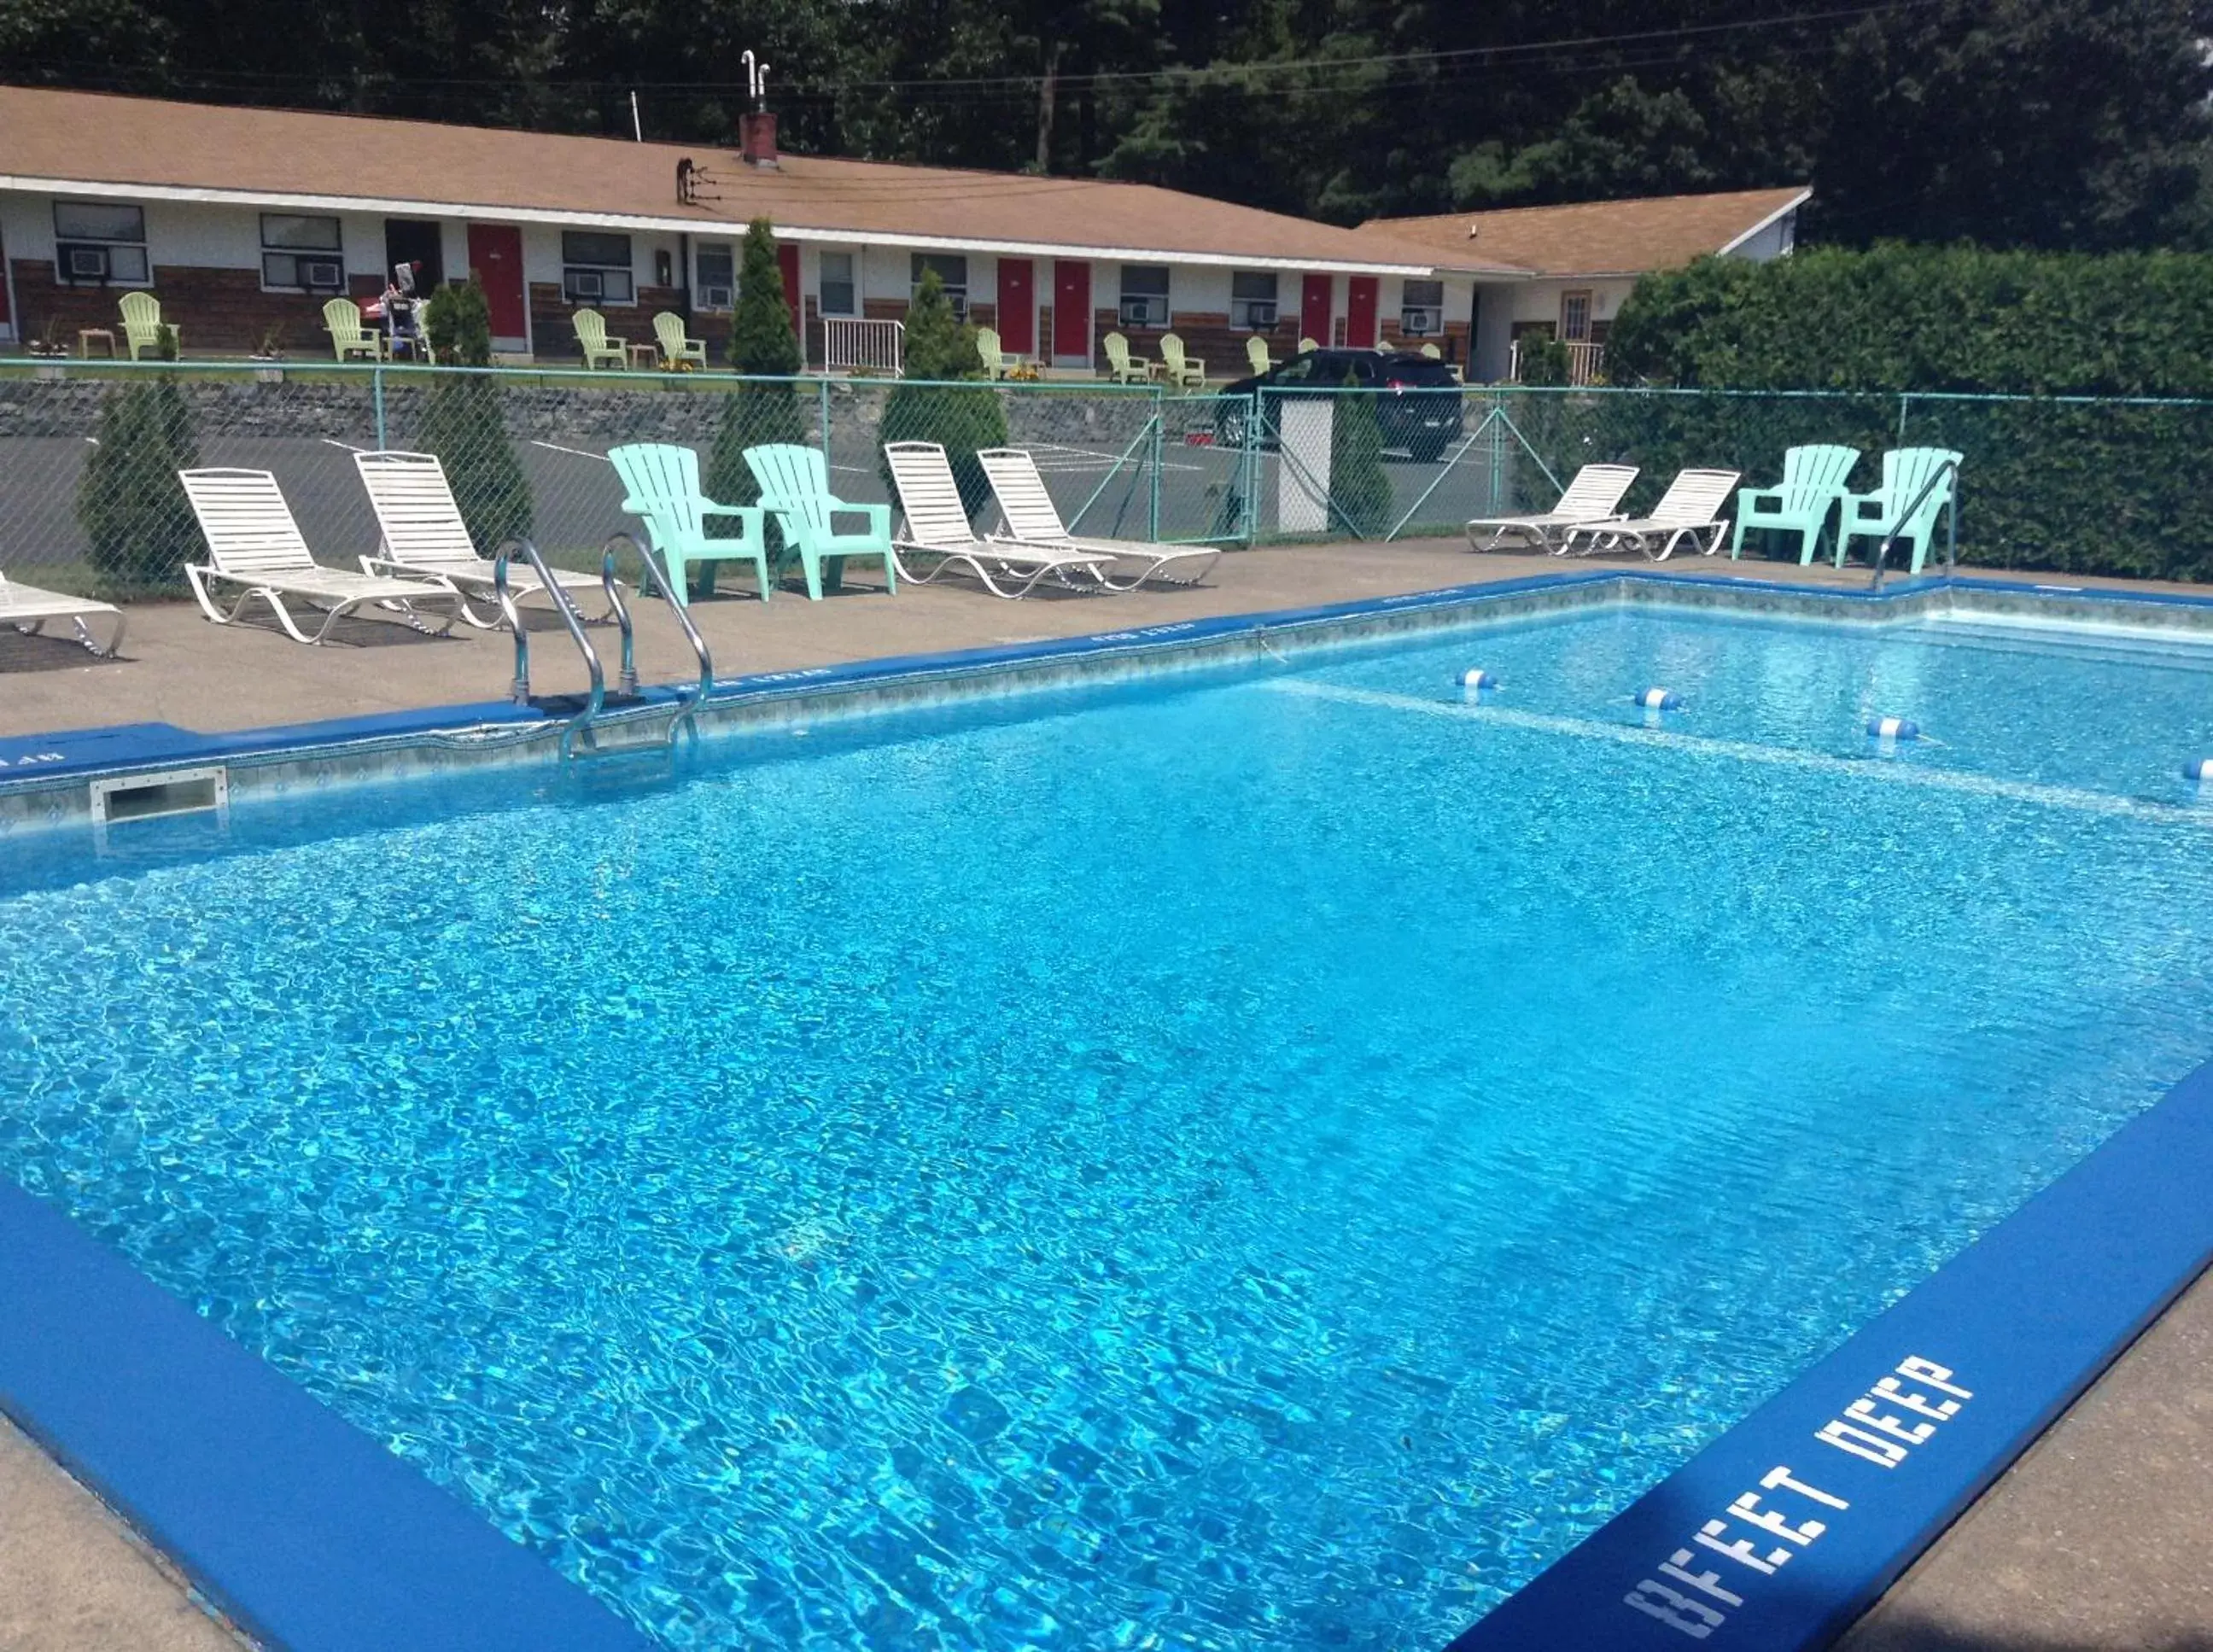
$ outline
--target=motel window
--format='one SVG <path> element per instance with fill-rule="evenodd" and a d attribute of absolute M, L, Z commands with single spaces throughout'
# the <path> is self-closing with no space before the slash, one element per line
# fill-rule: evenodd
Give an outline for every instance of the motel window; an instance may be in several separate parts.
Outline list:
<path fill-rule="evenodd" d="M 1124 264 L 1121 267 L 1119 325 L 1131 328 L 1165 328 L 1168 323 L 1169 269 L 1166 266 Z"/>
<path fill-rule="evenodd" d="M 702 243 L 696 252 L 698 306 L 709 309 L 729 309 L 734 307 L 735 291 L 734 251 L 729 243 Z"/>
<path fill-rule="evenodd" d="M 1427 280 L 1409 280 L 1403 283 L 1400 332 L 1404 337 L 1430 337 L 1442 334 L 1443 282 Z"/>
<path fill-rule="evenodd" d="M 566 231 L 562 235 L 563 284 L 564 299 L 572 305 L 630 304 L 635 302 L 631 239 L 626 235 L 597 232 Z"/>
<path fill-rule="evenodd" d="M 332 293 L 342 293 L 346 286 L 338 221 L 337 217 L 284 214 L 261 214 L 260 221 L 262 281 L 265 290 Z"/>
<path fill-rule="evenodd" d="M 936 271 L 956 318 L 966 320 L 968 291 L 967 261 L 964 255 L 927 254 L 917 253 L 911 257 L 911 285 L 918 290 L 926 271 Z"/>
<path fill-rule="evenodd" d="M 1590 338 L 1592 294 L 1589 290 L 1574 290 L 1562 293 L 1558 337 L 1564 341 L 1582 342 Z"/>
<path fill-rule="evenodd" d="M 858 314 L 853 253 L 825 252 L 820 254 L 818 306 L 820 314 L 849 317 Z"/>
<path fill-rule="evenodd" d="M 1233 272 L 1231 291 L 1231 321 L 1234 327 L 1255 331 L 1271 331 L 1276 326 L 1277 314 L 1277 276 L 1273 272 Z"/>
<path fill-rule="evenodd" d="M 56 235 L 56 279 L 63 284 L 148 285 L 150 278 L 143 207 L 117 204 L 56 202 L 53 210 Z"/>

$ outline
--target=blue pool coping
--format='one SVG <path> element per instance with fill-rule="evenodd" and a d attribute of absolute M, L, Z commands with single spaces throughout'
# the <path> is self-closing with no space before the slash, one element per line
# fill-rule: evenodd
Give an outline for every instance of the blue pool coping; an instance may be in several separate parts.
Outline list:
<path fill-rule="evenodd" d="M 1776 1652 L 1826 1645 L 2213 1260 L 2213 1201 L 2192 1202 L 2192 1189 L 2213 1185 L 2213 1064 L 2207 1066 L 1454 1642 L 1449 1652 L 1674 1646 L 1688 1638 Z M 31 1193 L 0 1180 L 0 1409 L 181 1567 L 202 1594 L 251 1634 L 296 1652 L 646 1648 L 648 1640 L 547 1564 Z M 1619 586 L 1779 594 L 1822 606 L 1885 605 L 1946 588 L 2213 610 L 2213 597 L 1972 578 L 1908 578 L 1879 592 L 1629 569 L 1563 571 L 1397 596 L 1152 625 L 1077 637 L 742 676 L 717 682 L 710 703 L 719 705 L 1162 649 L 1408 612 L 1481 608 L 1497 598 Z M 210 735 L 155 722 L 0 740 L 0 793 L 130 771 L 293 757 L 423 740 L 467 728 L 517 735 L 558 726 L 560 714 L 501 701 Z M 1902 1442 L 1872 1420 L 1932 1433 L 1888 1470 L 1814 1437 L 1830 1423 L 1875 1454 Z M 1936 1411 L 1960 1388 L 1972 1395 L 1939 1423 L 1898 1399 L 1848 1414 L 1883 1379 Z"/>

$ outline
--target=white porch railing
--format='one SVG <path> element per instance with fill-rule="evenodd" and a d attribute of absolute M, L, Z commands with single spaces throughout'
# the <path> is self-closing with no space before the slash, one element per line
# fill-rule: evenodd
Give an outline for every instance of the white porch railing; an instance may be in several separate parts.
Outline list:
<path fill-rule="evenodd" d="M 1598 380 L 1602 373 L 1604 346 L 1599 342 L 1570 340 L 1564 343 L 1569 357 L 1569 384 L 1575 386 L 1586 386 Z M 1521 381 L 1521 339 L 1512 340 L 1509 348 L 1509 381 Z"/>
<path fill-rule="evenodd" d="M 876 320 L 829 316 L 823 319 L 826 372 L 863 370 L 898 375 L 903 369 L 903 323 L 895 320 Z"/>

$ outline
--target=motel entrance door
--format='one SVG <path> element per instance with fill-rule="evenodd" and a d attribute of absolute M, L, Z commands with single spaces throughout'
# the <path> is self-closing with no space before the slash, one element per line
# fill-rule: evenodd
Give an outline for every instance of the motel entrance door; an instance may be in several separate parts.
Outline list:
<path fill-rule="evenodd" d="M 514 226 L 471 223 L 467 229 L 468 264 L 486 294 L 495 350 L 507 354 L 527 354 L 531 349 L 520 229 Z"/>

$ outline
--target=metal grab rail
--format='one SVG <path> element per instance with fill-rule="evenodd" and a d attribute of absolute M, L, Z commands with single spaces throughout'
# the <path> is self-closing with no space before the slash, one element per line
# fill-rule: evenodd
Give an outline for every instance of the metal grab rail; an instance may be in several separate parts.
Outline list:
<path fill-rule="evenodd" d="M 533 544 L 526 538 L 503 542 L 495 557 L 494 592 L 515 641 L 515 675 L 509 689 L 511 698 L 523 705 L 531 703 L 528 634 L 508 585 L 510 555 L 518 549 L 533 569 L 588 665 L 590 686 L 584 707 L 564 726 L 560 740 L 560 754 L 565 759 L 570 757 L 576 736 L 588 730 L 605 703 L 604 670 L 581 617 Z M 625 667 L 631 669 L 631 633 L 627 610 L 620 610 Z"/>
<path fill-rule="evenodd" d="M 696 715 L 713 687 L 713 667 L 708 645 L 683 603 L 664 592 L 668 607 L 676 617 L 699 662 L 699 676 L 697 685 L 681 702 L 668 727 L 668 741 L 674 747 L 680 728 L 686 729 L 697 739 Z M 626 610 L 623 609 L 614 582 L 617 546 L 627 545 L 638 556 L 649 572 L 661 577 L 650 558 L 631 534 L 619 533 L 608 539 L 603 550 L 602 577 L 617 610 L 624 614 L 624 676 L 628 691 L 637 687 Z"/>
<path fill-rule="evenodd" d="M 1887 556 L 1893 544 L 1900 538 L 1922 503 L 1948 475 L 1956 480 L 1961 461 L 1948 458 L 1938 466 L 1897 520 L 1897 525 L 1880 543 L 1874 564 L 1870 590 L 1880 590 L 1883 585 Z M 1947 519 L 1946 569 L 1947 578 L 1956 576 L 1956 525 L 1957 491 L 1956 485 L 1948 495 L 1945 503 Z"/>

